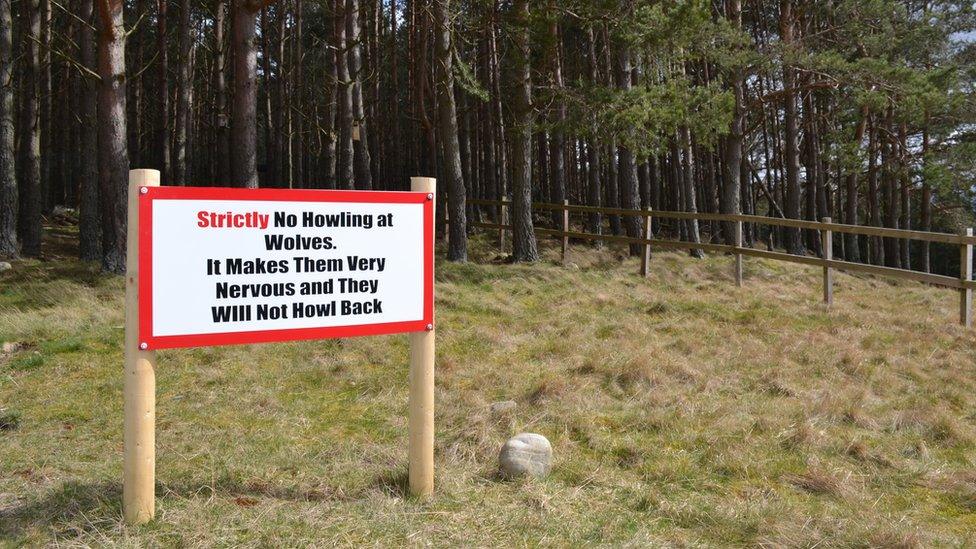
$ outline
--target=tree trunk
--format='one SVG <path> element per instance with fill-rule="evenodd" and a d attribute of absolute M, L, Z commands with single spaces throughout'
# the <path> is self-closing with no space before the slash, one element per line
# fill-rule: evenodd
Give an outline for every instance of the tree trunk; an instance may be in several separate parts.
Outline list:
<path fill-rule="evenodd" d="M 335 0 L 335 43 L 337 48 L 336 57 L 336 68 L 338 88 L 337 106 L 338 110 L 339 142 L 337 179 L 339 187 L 345 189 L 353 189 L 355 185 L 353 131 L 354 120 L 353 107 L 353 93 L 348 64 L 346 32 L 346 10 L 344 0 Z"/>
<path fill-rule="evenodd" d="M 920 202 L 920 214 L 921 230 L 926 232 L 931 231 L 931 188 L 928 178 L 929 152 L 929 140 L 928 117 L 926 114 L 926 122 L 923 128 L 922 141 L 922 155 L 923 173 L 922 188 Z M 921 263 L 920 267 L 923 272 L 931 272 L 930 247 L 930 242 L 922 241 L 922 250 Z"/>
<path fill-rule="evenodd" d="M 587 201 L 589 206 L 600 207 L 602 203 L 601 166 L 601 145 L 597 140 L 591 138 L 587 143 L 587 165 L 588 187 Z M 598 73 L 596 35 L 591 24 L 587 29 L 587 39 L 590 77 L 591 84 L 595 86 L 599 79 Z M 602 235 L 602 215 L 598 212 L 591 212 L 588 216 L 588 229 L 591 234 Z M 603 240 L 595 240 L 594 245 L 600 248 L 603 244 Z M 596 134 L 596 128 L 592 127 L 593 133 Z"/>
<path fill-rule="evenodd" d="M 621 146 L 617 148 L 618 170 L 620 181 L 619 189 L 622 208 L 636 210 L 640 209 L 640 203 L 639 186 L 636 165 L 632 151 L 627 146 Z M 631 90 L 631 54 L 629 45 L 621 44 L 618 54 L 617 81 L 617 87 L 625 93 Z M 631 238 L 643 238 L 643 224 L 642 217 L 629 215 L 623 218 L 626 234 Z M 631 242 L 629 249 L 632 256 L 640 255 L 644 249 L 643 245 Z M 625 0 L 623 8 L 629 3 Z"/>
<path fill-rule="evenodd" d="M 880 196 L 877 163 L 879 133 L 876 122 L 872 122 L 869 133 L 868 156 L 868 207 L 869 225 L 878 227 L 882 226 L 880 211 Z M 879 265 L 884 265 L 884 250 L 880 237 L 868 237 L 870 262 Z"/>
<path fill-rule="evenodd" d="M 127 121 L 128 145 L 131 166 L 143 167 L 141 155 L 142 148 L 141 144 L 143 128 L 144 97 L 143 90 L 143 78 L 141 74 L 137 77 L 131 78 L 127 86 L 130 96 L 127 106 L 129 113 Z M 149 34 L 145 26 L 141 25 L 139 29 L 131 38 L 128 66 L 130 71 L 139 73 L 146 62 L 144 51 Z M 148 21 L 150 15 L 146 0 L 137 0 L 135 7 L 135 18 L 144 18 Z"/>
<path fill-rule="evenodd" d="M 562 99 L 557 97 L 554 107 L 553 127 L 549 144 L 550 203 L 557 204 L 562 204 L 566 197 L 565 152 L 565 142 L 563 126 L 567 114 L 566 107 Z M 549 29 L 551 45 L 550 56 L 551 85 L 555 93 L 559 93 L 563 87 L 561 52 L 561 41 L 554 3 L 550 7 L 552 20 Z M 563 213 L 558 209 L 551 212 L 554 227 L 561 227 Z"/>
<path fill-rule="evenodd" d="M 255 0 L 239 0 L 233 4 L 233 39 L 234 79 L 232 114 L 232 185 L 238 187 L 257 188 L 259 183 L 256 162 L 256 55 L 255 30 L 257 13 L 264 4 Z"/>
<path fill-rule="evenodd" d="M 684 159 L 684 165 L 682 179 L 685 207 L 685 212 L 697 213 L 696 195 L 694 183 L 694 159 L 690 131 L 687 126 L 682 126 L 679 130 Z M 698 220 L 693 218 L 686 221 L 688 241 L 695 243 L 701 243 Z M 693 258 L 704 258 L 704 252 L 698 248 L 692 248 L 688 251 Z"/>
<path fill-rule="evenodd" d="M 447 186 L 449 221 L 448 260 L 463 262 L 467 260 L 466 206 L 465 185 L 461 161 L 454 90 L 452 36 L 450 8 L 450 0 L 433 0 L 433 14 L 436 22 L 435 39 L 437 102 L 440 134 L 439 138 L 442 148 L 443 160 L 443 174 L 447 180 Z"/>
<path fill-rule="evenodd" d="M 513 235 L 513 256 L 516 261 L 525 262 L 536 262 L 539 258 L 532 217 L 532 167 L 531 163 L 532 143 L 532 112 L 531 95 L 532 91 L 529 37 L 529 13 L 528 0 L 516 0 L 513 6 L 514 14 L 516 19 L 514 33 L 514 71 L 515 81 L 512 86 L 514 93 L 513 171 L 513 209 L 512 213 Z"/>
<path fill-rule="evenodd" d="M 272 133 L 273 139 L 265 146 L 273 155 L 273 161 L 265 183 L 270 187 L 290 188 L 291 182 L 292 168 L 290 142 L 291 129 L 290 125 L 291 115 L 288 105 L 289 99 L 288 80 L 286 76 L 290 64 L 286 57 L 285 46 L 288 40 L 286 4 L 282 3 L 275 11 L 274 33 L 269 56 L 275 68 L 268 76 L 274 82 L 272 99 L 273 105 L 273 114 L 272 118 L 274 126 Z"/>
<path fill-rule="evenodd" d="M 897 190 L 897 175 L 895 154 L 897 154 L 895 140 L 893 107 L 889 105 L 884 124 L 885 130 L 885 136 L 882 142 L 882 181 L 884 192 L 884 216 L 885 226 L 891 228 L 898 228 L 899 194 Z M 885 265 L 890 267 L 901 268 L 899 240 L 892 238 L 884 238 L 885 260 Z"/>
<path fill-rule="evenodd" d="M 857 178 L 858 168 L 851 167 L 845 179 L 845 224 L 858 225 L 858 193 Z M 853 262 L 861 262 L 861 256 L 858 235 L 852 234 L 845 234 L 845 260 Z M 859 149 L 867 126 L 869 112 L 867 107 L 863 107 L 855 130 L 854 143 Z"/>
<path fill-rule="evenodd" d="M 799 153 L 798 140 L 798 121 L 796 95 L 796 70 L 784 61 L 783 70 L 784 123 L 785 127 L 784 136 L 785 188 L 784 207 L 787 218 L 800 219 Z M 780 26 L 782 42 L 787 49 L 794 47 L 794 31 L 795 23 L 792 11 L 792 0 L 780 0 Z M 787 252 L 799 255 L 804 253 L 799 229 L 787 228 L 785 231 Z"/>
<path fill-rule="evenodd" d="M 98 84 L 91 76 L 85 76 L 81 86 L 80 113 L 82 129 L 81 141 L 82 151 L 81 157 L 79 209 L 79 255 L 81 259 L 89 261 L 102 260 L 102 239 L 101 216 L 99 200 L 98 129 Z M 81 25 L 80 48 L 81 63 L 93 72 L 98 70 L 95 47 L 93 7 L 94 0 L 83 0 L 80 16 L 86 24 Z"/>
<path fill-rule="evenodd" d="M 227 8 L 226 0 L 217 0 L 215 11 L 214 49 L 215 61 L 216 124 L 216 165 L 215 176 L 217 184 L 221 186 L 227 186 L 231 177 L 230 166 L 230 150 L 229 117 L 227 111 L 227 85 L 225 45 L 225 32 Z"/>
<path fill-rule="evenodd" d="M 22 254 L 29 257 L 40 257 L 42 234 L 42 203 L 39 110 L 40 106 L 40 56 L 39 49 L 41 13 L 38 0 L 24 0 L 22 6 L 24 13 L 24 20 L 27 24 L 23 41 L 25 47 L 24 56 L 24 71 L 20 107 L 21 120 L 20 133 L 20 156 L 18 164 L 20 172 L 19 197 L 18 234 L 22 247 Z"/>
<path fill-rule="evenodd" d="M 303 32 L 304 6 L 302 0 L 295 0 L 293 48 L 293 78 L 294 78 L 290 110 L 293 114 L 294 119 L 292 137 L 292 154 L 293 160 L 292 167 L 293 171 L 292 184 L 294 188 L 305 188 L 306 184 L 304 156 L 305 144 L 304 122 L 306 105 L 304 100 L 303 67 L 304 50 L 303 45 Z"/>
<path fill-rule="evenodd" d="M 498 4 L 497 0 L 493 0 L 492 7 L 492 21 L 489 31 L 489 61 L 492 87 L 491 94 L 491 107 L 494 137 L 496 152 L 497 165 L 492 167 L 496 172 L 495 179 L 497 196 L 501 199 L 505 199 L 509 191 L 508 133 L 506 129 L 502 107 L 501 76 L 497 38 L 497 16 Z"/>
<path fill-rule="evenodd" d="M 354 126 L 358 128 L 358 139 L 353 139 L 356 188 L 369 191 L 373 185 L 371 170 L 371 162 L 369 149 L 362 88 L 362 70 L 360 36 L 361 31 L 360 18 L 359 0 L 346 0 L 346 17 L 347 28 L 348 68 L 351 80 L 352 112 L 354 119 Z"/>
<path fill-rule="evenodd" d="M 323 166 L 322 173 L 324 188 L 331 189 L 336 189 L 336 155 L 337 135 L 336 118 L 337 110 L 336 105 L 337 93 L 337 52 L 336 47 L 327 47 L 325 54 L 326 67 L 325 74 L 325 110 L 323 155 L 322 162 Z M 330 2 L 325 9 L 327 15 L 326 20 L 328 29 L 335 29 L 337 16 Z"/>
<path fill-rule="evenodd" d="M 156 143 L 159 156 L 158 167 L 161 173 L 162 184 L 172 184 L 171 161 L 169 94 L 168 57 L 167 38 L 167 17 L 169 0 L 157 0 L 157 29 L 158 81 L 156 92 L 158 99 L 158 121 Z M 97 2 L 102 0 L 93 0 Z"/>
<path fill-rule="evenodd" d="M 723 183 L 720 196 L 720 212 L 729 215 L 737 215 L 741 213 L 740 199 L 742 182 L 740 178 L 745 126 L 745 89 L 743 69 L 734 68 L 730 77 L 730 86 L 735 103 L 729 133 L 722 142 L 722 153 Z M 742 29 L 742 0 L 725 0 L 725 15 L 735 29 Z M 729 245 L 736 245 L 735 238 L 734 223 L 728 222 L 723 225 L 724 242 Z"/>
<path fill-rule="evenodd" d="M 177 103 L 173 166 L 173 179 L 171 183 L 182 186 L 188 184 L 187 151 L 188 133 L 191 120 L 191 106 L 190 102 L 192 82 L 191 21 L 190 0 L 181 0 L 180 6 L 179 39 L 179 69 L 177 75 Z"/>
<path fill-rule="evenodd" d="M 38 75 L 39 79 L 38 106 L 38 121 L 37 125 L 39 140 L 38 154 L 40 165 L 39 191 L 42 213 L 50 212 L 53 206 L 52 198 L 52 137 L 51 133 L 52 103 L 51 22 L 51 0 L 41 0 L 39 5 L 40 11 L 40 34 L 34 34 L 39 50 Z"/>
<path fill-rule="evenodd" d="M 126 33 L 123 22 L 123 0 L 97 0 L 99 9 L 98 70 L 100 78 L 98 97 L 98 114 L 99 172 L 103 245 L 103 268 L 107 271 L 124 275 L 126 268 L 126 239 L 128 174 L 129 170 L 126 133 L 125 46 Z"/>
<path fill-rule="evenodd" d="M 910 197 L 911 176 L 909 172 L 908 157 L 907 130 L 906 125 L 903 121 L 899 126 L 899 159 L 898 163 L 900 186 L 900 205 L 899 228 L 905 230 L 911 230 Z M 901 267 L 905 269 L 911 269 L 910 244 L 910 239 L 900 239 L 899 246 Z"/>
<path fill-rule="evenodd" d="M 0 0 L 0 257 L 13 258 L 19 256 L 19 245 L 17 235 L 17 221 L 18 193 L 15 164 L 14 109 L 13 96 L 13 81 L 12 0 Z"/>
<path fill-rule="evenodd" d="M 817 221 L 817 192 L 821 175 L 821 168 L 815 106 L 812 95 L 808 93 L 804 99 L 804 140 L 806 176 L 805 219 L 812 221 Z M 815 230 L 806 230 L 807 248 L 813 251 L 818 256 L 822 256 L 820 232 Z"/>

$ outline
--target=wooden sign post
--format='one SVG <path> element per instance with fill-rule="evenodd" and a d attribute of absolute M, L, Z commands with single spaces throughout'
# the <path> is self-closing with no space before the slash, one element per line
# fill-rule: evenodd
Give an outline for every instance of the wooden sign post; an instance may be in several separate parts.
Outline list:
<path fill-rule="evenodd" d="M 154 516 L 155 450 L 155 377 L 156 361 L 154 352 L 140 348 L 138 324 L 140 267 L 139 254 L 139 202 L 141 189 L 159 186 L 161 176 L 159 170 L 130 170 L 128 192 L 126 287 L 125 298 L 124 375 L 124 445 L 123 508 L 125 521 L 136 524 L 147 522 Z"/>
<path fill-rule="evenodd" d="M 433 493 L 434 477 L 433 453 L 434 447 L 434 396 L 435 384 L 434 375 L 435 333 L 432 323 L 428 331 L 410 333 L 409 405 L 408 428 L 409 433 L 408 464 L 409 489 L 412 495 L 426 497 Z M 411 190 L 436 196 L 436 179 L 430 178 L 416 177 L 411 179 Z M 433 246 L 434 235 L 430 234 L 431 241 L 429 245 Z"/>
<path fill-rule="evenodd" d="M 154 517 L 155 450 L 155 353 L 157 349 L 302 340 L 403 333 L 409 333 L 409 487 L 412 495 L 427 497 L 434 491 L 434 258 L 436 180 L 414 177 L 411 192 L 161 187 L 157 170 L 133 170 L 130 174 L 127 242 L 123 507 L 127 523 L 145 523 Z"/>

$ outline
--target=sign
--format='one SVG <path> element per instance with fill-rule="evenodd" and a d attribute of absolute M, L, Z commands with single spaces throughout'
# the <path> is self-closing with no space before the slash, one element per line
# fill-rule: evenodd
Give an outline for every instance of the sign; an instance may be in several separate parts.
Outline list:
<path fill-rule="evenodd" d="M 429 193 L 397 192 L 167 187 L 143 186 L 139 192 L 139 340 L 142 350 L 167 348 L 267 342 L 412 332 L 433 329 L 433 197 Z"/>

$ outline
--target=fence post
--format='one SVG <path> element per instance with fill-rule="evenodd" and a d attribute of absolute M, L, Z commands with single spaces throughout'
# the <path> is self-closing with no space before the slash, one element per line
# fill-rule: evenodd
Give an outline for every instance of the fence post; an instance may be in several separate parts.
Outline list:
<path fill-rule="evenodd" d="M 424 497 L 429 496 L 433 493 L 434 481 L 434 415 L 435 393 L 434 370 L 435 344 L 435 332 L 432 324 L 428 330 L 410 333 L 410 356 L 408 401 L 408 480 L 410 493 L 415 496 Z M 413 177 L 411 181 L 411 191 L 431 193 L 436 197 L 436 179 L 423 177 Z"/>
<path fill-rule="evenodd" d="M 126 523 L 140 524 L 153 520 L 155 503 L 155 375 L 156 363 L 155 352 L 142 349 L 139 340 L 138 322 L 139 306 L 139 204 L 142 187 L 159 186 L 161 173 L 156 170 L 137 169 L 129 171 L 127 227 L 127 252 L 125 298 L 124 365 L 124 401 L 123 512 Z"/>
<path fill-rule="evenodd" d="M 734 229 L 734 240 L 736 249 L 735 254 L 735 268 L 734 266 L 735 282 L 737 287 L 741 287 L 743 280 L 743 257 L 737 248 L 741 248 L 743 244 L 743 225 L 742 221 L 736 221 Z"/>
<path fill-rule="evenodd" d="M 960 279 L 964 284 L 972 280 L 973 268 L 973 244 L 963 242 L 960 246 Z M 960 324 L 968 328 L 972 328 L 973 289 L 964 287 L 960 289 Z M 973 228 L 968 228 L 959 233 L 965 237 L 973 237 Z"/>
<path fill-rule="evenodd" d="M 833 260 L 832 245 L 832 232 L 828 226 L 822 230 L 823 258 L 825 262 L 823 269 L 823 301 L 828 307 L 832 305 L 833 299 L 833 281 L 832 270 L 828 263 Z M 822 222 L 829 225 L 833 220 L 829 217 L 823 217 Z"/>
<path fill-rule="evenodd" d="M 641 273 L 642 277 L 647 278 L 649 275 L 649 266 L 651 254 L 651 247 L 649 242 L 645 242 L 641 259 Z M 645 240 L 650 240 L 652 236 L 652 227 L 651 208 L 645 208 L 645 214 L 644 218 L 645 222 L 644 237 Z"/>
<path fill-rule="evenodd" d="M 500 226 L 498 230 L 498 245 L 501 253 L 505 252 L 505 227 L 507 220 L 507 214 L 506 207 L 502 199 L 500 201 L 500 208 L 499 210 L 500 214 L 498 222 Z"/>
<path fill-rule="evenodd" d="M 569 200 L 567 199 L 563 201 L 564 210 L 563 208 L 563 225 L 562 229 L 563 233 L 562 242 L 562 261 L 565 266 L 567 262 L 569 239 L 568 233 L 569 229 L 569 209 L 568 211 Z"/>

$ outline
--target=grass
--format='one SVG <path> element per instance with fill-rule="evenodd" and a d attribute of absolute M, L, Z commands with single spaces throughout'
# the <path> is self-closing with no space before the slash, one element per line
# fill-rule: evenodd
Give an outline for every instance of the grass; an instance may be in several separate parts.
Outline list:
<path fill-rule="evenodd" d="M 637 262 L 615 248 L 598 251 L 574 244 L 568 268 L 557 264 L 557 251 L 546 243 L 544 263 L 529 266 L 501 264 L 486 241 L 475 238 L 470 264 L 438 264 L 437 497 L 425 503 L 405 496 L 407 339 L 402 336 L 159 352 L 157 380 L 157 520 L 130 528 L 121 522 L 122 388 L 122 281 L 72 259 L 71 230 L 54 230 L 51 257 L 44 261 L 20 261 L 0 279 L 0 383 L 0 545 L 247 546 L 364 545 L 604 545 L 901 547 L 976 544 L 976 332 L 956 326 L 957 294 L 912 283 L 837 275 L 833 310 L 822 307 L 817 269 L 747 259 L 745 287 L 734 288 L 728 256 L 693 260 L 680 253 L 657 253 L 647 281 L 636 276 Z M 506 438 L 522 430 L 542 433 L 552 441 L 556 458 L 552 476 L 540 481 L 501 481 L 496 474 L 496 454 Z M 517 409 L 492 414 L 490 404 L 502 400 L 516 400 Z"/>

